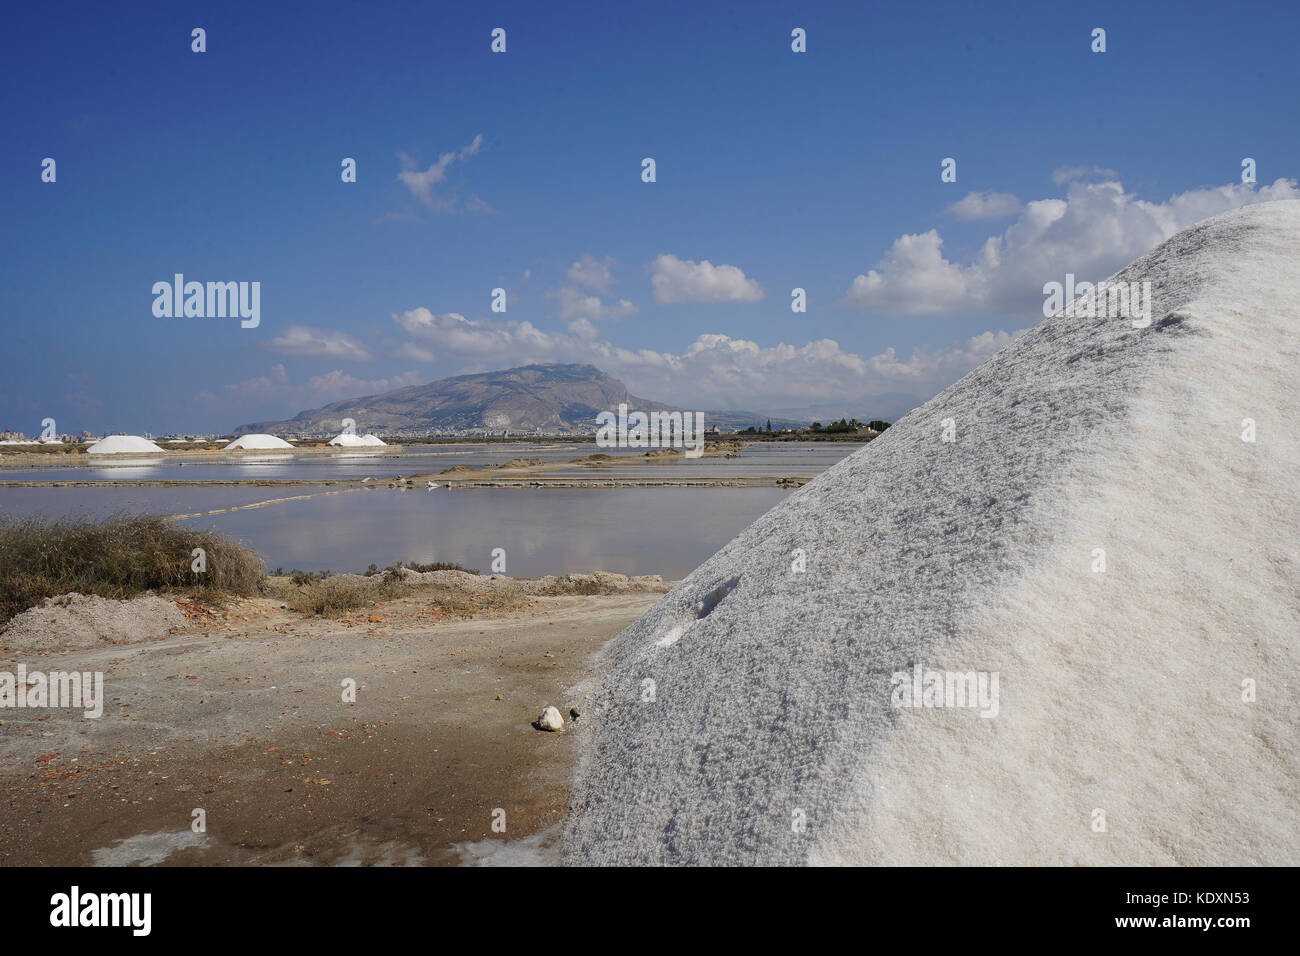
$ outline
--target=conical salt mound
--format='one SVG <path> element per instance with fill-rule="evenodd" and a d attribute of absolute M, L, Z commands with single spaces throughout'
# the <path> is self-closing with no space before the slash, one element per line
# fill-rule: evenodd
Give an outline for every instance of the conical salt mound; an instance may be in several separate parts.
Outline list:
<path fill-rule="evenodd" d="M 1121 319 L 1054 316 L 751 525 L 612 642 L 610 669 L 582 715 L 588 726 L 561 847 L 569 863 L 1196 864 L 1293 864 L 1300 856 L 1300 460 L 1296 436 L 1300 351 L 1300 202 L 1243 207 L 1180 233 L 1118 274 L 1115 281 L 1151 281 L 1151 325 Z M 978 706 L 962 706 L 967 673 Z"/>
<path fill-rule="evenodd" d="M 96 455 L 103 454 L 123 454 L 160 453 L 164 450 L 153 442 L 140 436 L 120 435 L 109 435 L 89 446 L 86 450 L 88 454 Z"/>
<path fill-rule="evenodd" d="M 277 449 L 292 449 L 294 446 L 279 437 L 267 434 L 258 433 L 244 435 L 227 444 L 223 450 L 231 450 L 256 449 L 260 450 Z"/>

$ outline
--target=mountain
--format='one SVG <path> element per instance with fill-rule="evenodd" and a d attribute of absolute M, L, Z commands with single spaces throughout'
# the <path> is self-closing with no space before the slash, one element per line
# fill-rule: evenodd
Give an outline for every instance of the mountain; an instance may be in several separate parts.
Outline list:
<path fill-rule="evenodd" d="M 422 385 L 406 387 L 378 395 L 345 400 L 300 413 L 289 420 L 253 422 L 241 425 L 234 431 L 287 435 L 333 435 L 341 430 L 343 419 L 354 419 L 358 432 L 374 432 L 396 437 L 434 434 L 481 433 L 488 431 L 537 432 L 549 434 L 594 433 L 596 415 L 602 411 L 616 411 L 621 402 L 638 411 L 671 411 L 677 407 L 633 396 L 622 382 L 587 364 L 537 364 L 499 371 L 457 376 Z M 726 429 L 765 423 L 767 416 L 746 412 L 705 412 L 706 426 Z M 773 420 L 773 427 L 803 423 Z"/>

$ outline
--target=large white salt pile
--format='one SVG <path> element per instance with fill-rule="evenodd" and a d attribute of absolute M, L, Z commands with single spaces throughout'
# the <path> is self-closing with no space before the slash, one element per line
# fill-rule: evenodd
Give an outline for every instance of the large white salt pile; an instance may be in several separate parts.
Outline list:
<path fill-rule="evenodd" d="M 341 433 L 329 441 L 329 445 L 352 447 L 387 447 L 386 443 L 373 434 L 368 434 L 361 436 L 350 433 Z"/>
<path fill-rule="evenodd" d="M 288 442 L 273 435 L 257 433 L 245 435 L 229 443 L 223 450 L 252 449 L 290 449 L 294 447 Z"/>
<path fill-rule="evenodd" d="M 587 737 L 564 830 L 563 855 L 569 863 L 1194 864 L 1294 864 L 1300 857 L 1300 669 L 1300 202 L 1275 202 L 1238 209 L 1180 233 L 1121 272 L 1116 280 L 1152 282 L 1152 323 L 1056 316 L 1038 326 L 750 526 L 611 643 L 611 669 L 583 713 Z M 982 675 L 994 707 L 906 706 L 919 680 L 921 703 L 961 704 L 960 696 L 926 696 L 931 671 L 960 690 L 952 675 Z"/>
<path fill-rule="evenodd" d="M 88 454 L 124 454 L 157 453 L 164 451 L 153 442 L 140 436 L 124 435 L 109 435 L 85 449 Z"/>

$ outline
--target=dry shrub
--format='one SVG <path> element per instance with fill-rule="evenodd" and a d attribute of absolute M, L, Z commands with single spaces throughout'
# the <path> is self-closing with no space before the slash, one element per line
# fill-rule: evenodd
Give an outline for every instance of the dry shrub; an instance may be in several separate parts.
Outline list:
<path fill-rule="evenodd" d="M 288 606 L 300 613 L 327 616 L 337 616 L 353 610 L 368 607 L 378 602 L 408 596 L 414 589 L 394 574 L 385 573 L 372 576 L 340 575 L 308 581 L 298 585 L 287 597 Z"/>
<path fill-rule="evenodd" d="M 517 587 L 505 587 L 488 589 L 480 591 L 469 591 L 443 585 L 419 585 L 418 593 L 422 601 L 450 616 L 470 618 L 483 611 L 495 611 L 514 610 L 528 606 L 529 598 Z"/>
<path fill-rule="evenodd" d="M 262 561 L 256 553 L 218 532 L 191 529 L 152 515 L 127 515 L 96 521 L 83 518 L 53 519 L 41 516 L 18 519 L 0 518 L 0 623 L 57 595 L 74 592 L 124 600 L 150 590 L 198 589 L 200 597 L 211 600 L 218 594 L 250 594 L 258 591 L 263 579 Z M 207 572 L 192 572 L 192 552 L 198 547 L 206 552 Z"/>

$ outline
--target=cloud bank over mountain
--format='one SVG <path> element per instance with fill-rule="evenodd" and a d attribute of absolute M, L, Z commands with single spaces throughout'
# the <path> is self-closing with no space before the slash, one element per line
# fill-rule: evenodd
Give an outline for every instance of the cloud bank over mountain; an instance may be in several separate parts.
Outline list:
<path fill-rule="evenodd" d="M 1004 192 L 972 192 L 944 210 L 970 230 L 985 220 L 1015 218 L 1006 228 L 975 243 L 979 252 L 966 262 L 947 257 L 939 229 L 899 236 L 873 268 L 853 279 L 839 307 L 904 317 L 930 326 L 926 344 L 864 353 L 828 336 L 770 341 L 707 330 L 711 309 L 756 307 L 767 298 L 762 284 L 738 266 L 662 253 L 646 264 L 650 287 L 640 286 L 614 258 L 586 252 L 569 263 L 561 282 L 542 296 L 558 327 L 532 315 L 522 320 L 495 313 L 480 317 L 419 306 L 392 314 L 392 323 L 405 340 L 382 349 L 347 333 L 297 323 L 275 337 L 267 347 L 288 356 L 360 361 L 386 357 L 468 373 L 534 363 L 590 363 L 623 379 L 638 393 L 665 396 L 684 405 L 715 408 L 827 408 L 828 395 L 845 405 L 845 413 L 897 416 L 950 384 L 1042 318 L 1044 283 L 1062 282 L 1068 272 L 1087 282 L 1101 279 L 1189 225 L 1232 208 L 1300 196 L 1295 180 L 1281 179 L 1262 187 L 1240 183 L 1190 190 L 1158 203 L 1143 200 L 1125 189 L 1114 171 L 1092 165 L 1055 169 L 1051 179 L 1066 188 L 1066 197 L 1025 201 Z M 642 319 L 642 306 L 663 311 L 697 307 L 705 329 L 671 347 L 627 347 L 628 321 Z M 357 379 L 338 369 L 292 386 L 297 401 L 345 397 L 337 388 L 348 380 L 393 385 L 419 377 L 408 367 L 388 378 Z M 993 319 L 984 330 L 951 339 L 935 321 L 955 316 Z M 445 154 L 433 170 L 431 185 L 452 164 L 477 152 L 478 140 L 459 152 Z"/>

